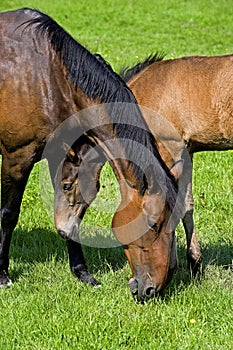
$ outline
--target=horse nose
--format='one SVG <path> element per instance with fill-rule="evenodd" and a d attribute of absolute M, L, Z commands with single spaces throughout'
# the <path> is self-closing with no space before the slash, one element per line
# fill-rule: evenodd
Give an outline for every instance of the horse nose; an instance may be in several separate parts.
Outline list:
<path fill-rule="evenodd" d="M 141 283 L 141 281 L 135 278 L 131 278 L 129 282 L 129 284 L 130 290 L 133 296 L 139 301 L 139 300 L 144 301 L 148 300 L 156 296 L 156 289 L 154 285 L 150 283 L 151 284 L 146 285 L 146 286 Z"/>

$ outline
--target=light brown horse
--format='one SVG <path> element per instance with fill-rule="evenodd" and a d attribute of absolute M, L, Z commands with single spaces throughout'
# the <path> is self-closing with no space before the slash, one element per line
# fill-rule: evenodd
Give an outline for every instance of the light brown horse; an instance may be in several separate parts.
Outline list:
<path fill-rule="evenodd" d="M 233 148 L 232 91 L 233 84 L 232 55 L 216 57 L 188 57 L 174 60 L 160 61 L 161 57 L 156 55 L 124 72 L 124 76 L 139 102 L 141 106 L 149 107 L 150 109 L 142 108 L 144 117 L 156 139 L 161 156 L 170 168 L 175 161 L 184 160 L 182 179 L 176 166 L 176 178 L 180 178 L 181 193 L 185 206 L 183 214 L 183 223 L 185 228 L 187 240 L 187 256 L 192 275 L 198 276 L 202 257 L 194 229 L 193 216 L 192 178 L 192 154 L 197 151 L 208 150 L 224 150 Z M 64 223 L 69 215 L 67 223 L 71 228 L 79 217 L 78 227 L 87 207 L 95 197 L 99 187 L 99 174 L 103 163 L 90 144 L 85 148 L 74 145 L 74 149 L 69 151 L 63 167 L 62 183 L 57 192 L 60 201 L 55 200 L 55 208 L 63 217 Z M 83 182 L 81 173 L 85 173 L 89 169 L 87 183 Z M 138 288 L 134 278 L 131 282 L 132 289 Z M 64 189 L 65 197 L 61 194 Z M 129 250 L 125 250 L 127 256 Z M 171 259 L 174 263 L 177 259 Z M 74 161 L 77 156 L 78 162 Z M 156 254 L 160 254 L 159 249 Z M 159 62 L 155 62 L 159 58 Z"/>
<path fill-rule="evenodd" d="M 0 245 L 0 286 L 9 286 L 11 282 L 8 273 L 11 236 L 17 222 L 22 198 L 32 166 L 43 157 L 47 157 L 52 178 L 62 157 L 60 150 L 63 140 L 77 139 L 84 133 L 87 141 L 99 146 L 99 150 L 104 160 L 110 160 L 118 178 L 125 180 L 125 196 L 132 197 L 128 212 L 142 223 L 140 227 L 127 216 L 123 217 L 125 210 L 116 213 L 114 219 L 115 232 L 121 229 L 122 241 L 131 248 L 133 239 L 135 247 L 144 258 L 144 241 L 152 235 L 156 237 L 157 233 L 149 224 L 154 221 L 158 194 L 165 203 L 162 215 L 164 222 L 168 221 L 175 204 L 177 196 L 177 187 L 173 177 L 159 155 L 154 139 L 148 130 L 134 96 L 123 80 L 108 67 L 78 43 L 48 16 L 36 10 L 24 9 L 0 13 L 0 149 L 2 156 L 1 183 L 1 222 Z M 134 257 L 129 254 L 131 263 L 134 267 L 139 293 L 142 298 L 152 295 L 161 288 L 168 275 L 174 232 L 166 232 L 166 224 L 160 226 L 166 233 L 163 244 L 167 252 L 166 256 L 154 256 L 159 268 L 154 270 L 151 262 L 144 266 L 142 260 L 134 261 Z M 71 270 L 78 277 L 93 284 L 99 284 L 87 271 L 79 242 L 68 232 L 59 230 L 67 242 Z M 127 230 L 122 230 L 122 225 L 128 225 Z M 158 176 L 161 180 L 158 185 Z"/>
<path fill-rule="evenodd" d="M 185 204 L 184 215 L 182 220 L 186 234 L 188 262 L 194 275 L 198 273 L 200 262 L 202 258 L 196 235 L 193 217 L 194 203 L 192 192 L 192 169 L 187 162 L 192 161 L 194 152 L 233 149 L 233 55 L 210 57 L 203 57 L 197 56 L 154 62 L 156 55 L 129 69 L 124 70 L 120 73 L 128 83 L 140 106 L 145 106 L 155 111 L 170 123 L 171 127 L 176 129 L 178 133 L 183 140 L 191 158 L 184 157 L 183 144 L 170 133 L 170 141 L 168 141 L 169 130 L 161 130 L 160 136 L 156 130 L 156 122 L 154 118 L 144 116 L 150 128 L 155 135 L 161 156 L 169 167 L 170 161 L 167 155 L 166 148 L 171 151 L 173 160 L 184 159 L 183 174 L 183 183 L 185 194 Z"/>

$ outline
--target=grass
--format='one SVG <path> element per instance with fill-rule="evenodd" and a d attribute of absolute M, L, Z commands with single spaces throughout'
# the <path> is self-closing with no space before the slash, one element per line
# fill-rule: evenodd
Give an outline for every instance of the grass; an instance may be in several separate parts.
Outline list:
<path fill-rule="evenodd" d="M 38 163 L 34 168 L 26 189 L 19 222 L 14 234 L 11 248 L 10 273 L 15 284 L 8 290 L 0 290 L 0 349 L 50 350 L 59 349 L 102 349 L 163 349 L 167 350 L 196 349 L 226 350 L 233 349 L 233 290 L 232 271 L 233 231 L 232 193 L 233 183 L 232 152 L 197 153 L 194 158 L 194 192 L 196 204 L 195 221 L 204 256 L 204 275 L 198 283 L 189 280 L 186 272 L 185 241 L 182 226 L 177 227 L 180 266 L 163 298 L 142 305 L 135 303 L 126 284 L 130 276 L 130 269 L 124 257 L 121 247 L 102 249 L 84 246 L 84 251 L 90 271 L 104 284 L 101 289 L 93 289 L 78 282 L 69 272 L 68 259 L 64 241 L 55 232 L 50 208 L 46 212 L 40 193 L 40 168 Z M 101 53 L 117 71 L 123 65 L 130 65 L 154 51 L 165 51 L 168 58 L 194 54 L 207 55 L 227 54 L 233 51 L 232 1 L 152 1 L 92 0 L 66 1 L 9 1 L 1 0 L 0 11 L 27 6 L 39 8 L 52 16 L 80 42 L 92 51 Z M 89 211 L 84 223 L 93 237 L 96 233 L 95 227 L 110 227 L 111 214 L 96 216 L 98 203 L 105 203 L 107 197 L 114 208 L 115 202 L 112 198 L 117 198 L 117 189 L 107 168 L 102 177 L 106 187 L 101 190 L 99 202 Z M 106 192 L 111 185 L 113 192 Z"/>

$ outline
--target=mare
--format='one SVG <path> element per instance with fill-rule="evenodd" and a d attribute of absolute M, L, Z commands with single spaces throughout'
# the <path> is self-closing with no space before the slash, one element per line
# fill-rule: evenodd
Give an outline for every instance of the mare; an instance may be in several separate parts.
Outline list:
<path fill-rule="evenodd" d="M 182 219 L 186 234 L 188 267 L 191 273 L 195 277 L 199 276 L 202 256 L 195 231 L 193 217 L 194 202 L 192 192 L 192 161 L 194 152 L 212 150 L 225 150 L 233 148 L 233 101 L 232 97 L 233 85 L 232 55 L 212 57 L 186 57 L 178 59 L 162 61 L 163 56 L 157 54 L 130 68 L 123 70 L 120 74 L 128 83 L 142 109 L 144 117 L 151 131 L 156 139 L 160 154 L 168 167 L 181 159 L 183 160 L 183 169 L 182 176 L 175 176 L 180 179 L 179 186 L 181 190 L 181 199 L 184 203 Z M 55 210 L 63 216 L 63 221 L 67 221 L 67 225 L 71 227 L 78 221 L 79 226 L 86 209 L 94 199 L 99 189 L 99 174 L 103 164 L 97 153 L 87 139 L 85 147 L 75 144 L 68 152 L 63 167 L 62 181 L 56 192 L 55 205 Z M 87 173 L 88 168 L 87 183 L 83 179 L 83 174 Z"/>
<path fill-rule="evenodd" d="M 177 200 L 177 186 L 173 176 L 159 155 L 155 140 L 148 130 L 134 96 L 126 84 L 120 77 L 77 42 L 50 17 L 38 11 L 30 9 L 21 9 L 0 14 L 0 54 L 1 58 L 0 75 L 0 148 L 2 157 L 1 180 L 1 222 L 0 245 L 0 286 L 9 286 L 11 282 L 9 275 L 9 251 L 12 234 L 18 220 L 22 198 L 27 181 L 34 164 L 47 155 L 52 180 L 60 162 L 60 149 L 63 137 L 59 127 L 72 118 L 71 122 L 66 129 L 67 134 L 78 139 L 84 132 L 87 141 L 99 146 L 102 157 L 113 165 L 116 176 L 124 182 L 124 189 L 120 206 L 113 219 L 113 228 L 116 235 L 123 244 L 133 272 L 135 289 L 141 299 L 151 297 L 163 287 L 171 270 L 170 265 L 174 244 L 174 230 L 167 231 L 167 223 Z M 66 240 L 71 270 L 75 276 L 94 285 L 99 283 L 88 272 L 79 242 L 74 236 L 58 227 L 58 231 Z M 162 205 L 163 209 L 159 218 L 161 222 L 159 239 L 156 224 L 157 207 Z M 48 143 L 51 145 L 47 153 L 43 152 Z M 153 254 L 157 246 L 161 247 L 158 254 Z M 135 143 L 141 146 L 135 152 Z M 15 103 L 9 104 L 13 97 Z M 124 208 L 127 201 L 127 210 Z"/>

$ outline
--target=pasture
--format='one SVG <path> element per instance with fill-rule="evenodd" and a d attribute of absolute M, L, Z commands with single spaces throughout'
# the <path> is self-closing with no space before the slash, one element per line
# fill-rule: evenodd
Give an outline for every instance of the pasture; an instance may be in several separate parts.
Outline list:
<path fill-rule="evenodd" d="M 51 210 L 46 211 L 40 188 L 41 176 L 45 176 L 39 164 L 35 166 L 29 180 L 23 200 L 20 217 L 11 246 L 10 274 L 14 282 L 12 288 L 0 290 L 0 349 L 91 349 L 95 350 L 126 349 L 216 349 L 227 350 L 233 348 L 233 282 L 232 278 L 233 240 L 233 151 L 196 154 L 194 158 L 194 187 L 196 227 L 204 258 L 203 265 L 203 275 L 198 283 L 190 280 L 186 271 L 185 236 L 181 224 L 177 230 L 179 268 L 171 283 L 166 289 L 162 298 L 143 304 L 137 304 L 132 298 L 127 284 L 130 277 L 130 270 L 121 247 L 112 248 L 84 247 L 85 256 L 90 270 L 102 283 L 102 288 L 95 289 L 81 284 L 70 274 L 65 243 L 55 232 Z M 82 0 L 75 2 L 69 0 L 65 3 L 57 1 L 9 1 L 1 0 L 0 11 L 29 6 L 46 12 L 57 21 L 78 41 L 93 52 L 99 52 L 118 72 L 122 66 L 131 65 L 144 58 L 152 52 L 160 51 L 167 53 L 167 58 L 195 55 L 219 55 L 233 52 L 232 1 L 226 1 L 158 1 Z M 95 204 L 89 209 L 83 225 L 89 228 L 89 236 L 101 235 L 101 228 L 110 227 L 112 208 L 98 213 Z M 97 200 L 107 207 L 116 205 L 118 193 L 117 185 L 109 167 L 105 167 L 102 177 L 102 187 Z M 44 189 L 50 193 L 49 178 L 43 178 Z"/>

